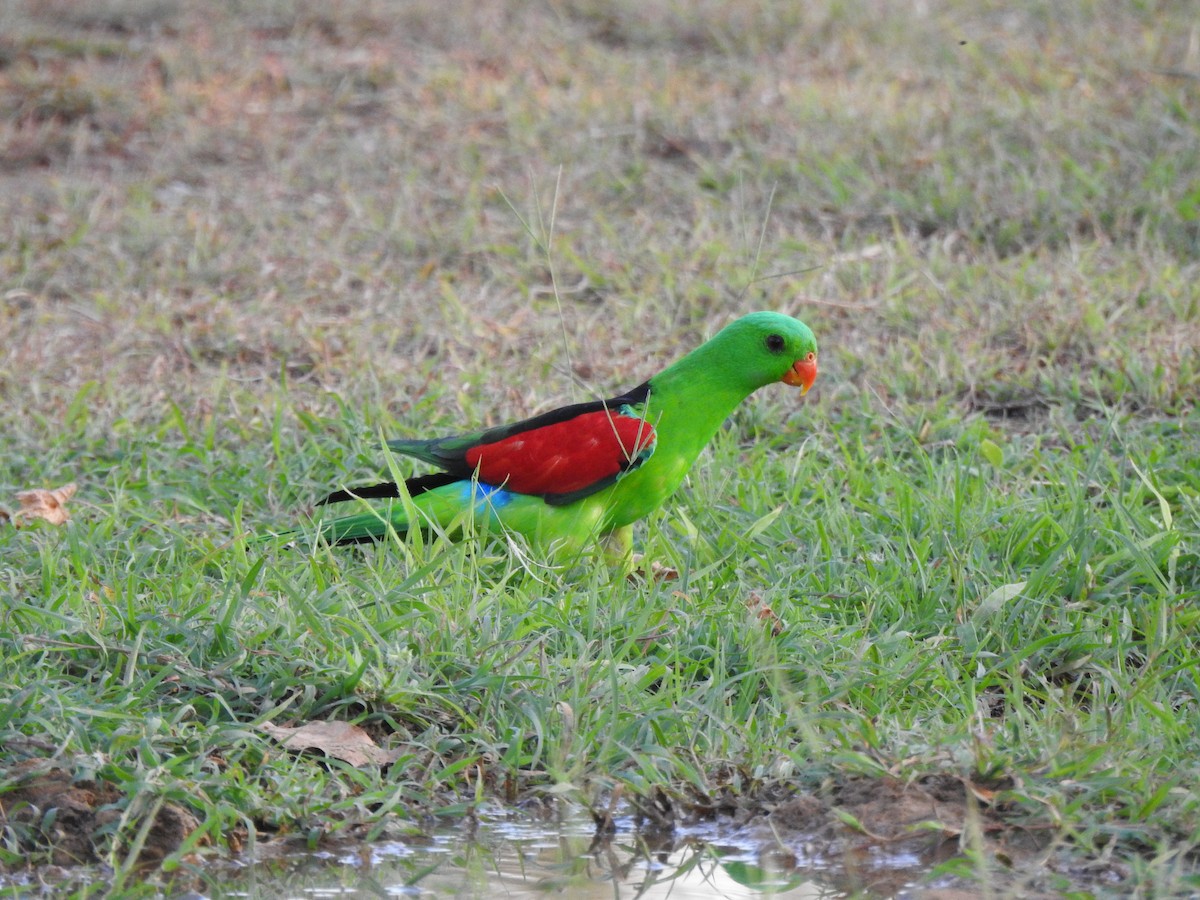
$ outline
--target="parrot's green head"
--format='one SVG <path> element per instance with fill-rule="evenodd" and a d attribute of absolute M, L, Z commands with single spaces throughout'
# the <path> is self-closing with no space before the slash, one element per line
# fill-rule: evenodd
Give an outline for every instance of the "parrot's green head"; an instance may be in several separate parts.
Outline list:
<path fill-rule="evenodd" d="M 720 353 L 736 371 L 736 375 L 751 391 L 776 381 L 800 387 L 803 395 L 811 388 L 818 374 L 816 340 L 810 328 L 802 322 L 790 316 L 773 312 L 756 312 L 736 320 L 721 331 L 707 345 Z"/>

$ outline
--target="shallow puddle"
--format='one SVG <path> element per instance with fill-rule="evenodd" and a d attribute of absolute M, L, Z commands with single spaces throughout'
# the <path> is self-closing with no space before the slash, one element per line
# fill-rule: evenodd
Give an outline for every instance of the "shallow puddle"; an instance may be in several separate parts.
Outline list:
<path fill-rule="evenodd" d="M 919 896 L 930 888 L 930 870 L 954 853 L 955 843 L 928 839 L 885 845 L 852 841 L 818 841 L 798 833 L 778 835 L 732 825 L 711 823 L 675 828 L 669 835 L 637 833 L 631 820 L 617 820 L 617 833 L 606 840 L 596 840 L 594 823 L 580 811 L 554 823 L 503 817 L 430 833 L 424 837 L 362 845 L 340 850 L 299 853 L 223 871 L 205 870 L 191 889 L 210 897 L 297 898 L 352 897 L 475 897 L 538 898 L 551 894 L 574 898 L 753 898 L 874 897 Z"/>

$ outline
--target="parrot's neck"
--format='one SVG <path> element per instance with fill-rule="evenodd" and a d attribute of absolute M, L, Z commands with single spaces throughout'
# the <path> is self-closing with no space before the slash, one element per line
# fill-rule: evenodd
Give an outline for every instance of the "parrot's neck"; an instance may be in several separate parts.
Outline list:
<path fill-rule="evenodd" d="M 648 383 L 648 395 L 638 410 L 655 429 L 655 449 L 644 465 L 626 475 L 614 489 L 619 499 L 614 507 L 608 511 L 605 526 L 610 529 L 629 525 L 656 509 L 676 490 L 699 455 L 728 416 L 755 389 L 729 378 L 722 365 L 728 365 L 728 358 L 708 351 L 703 347 L 653 377 Z"/>
<path fill-rule="evenodd" d="M 754 389 L 722 375 L 718 361 L 707 360 L 700 353 L 693 353 L 669 367 L 650 380 L 651 391 L 647 406 L 647 417 L 657 432 L 659 448 L 668 448 L 672 455 L 678 454 L 691 464 L 725 421 Z"/>

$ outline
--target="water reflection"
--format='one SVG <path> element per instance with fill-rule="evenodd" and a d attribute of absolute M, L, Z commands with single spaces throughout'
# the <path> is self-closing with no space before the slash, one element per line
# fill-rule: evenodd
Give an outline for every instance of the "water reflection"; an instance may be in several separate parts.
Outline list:
<path fill-rule="evenodd" d="M 442 829 L 417 838 L 348 847 L 334 851 L 294 853 L 225 872 L 203 871 L 198 891 L 211 897 L 293 898 L 354 897 L 542 898 L 548 894 L 591 900 L 727 898 L 805 898 L 917 896 L 931 869 L 953 853 L 953 846 L 935 840 L 884 846 L 842 837 L 835 841 L 804 834 L 774 835 L 769 828 L 707 823 L 657 833 L 634 830 L 632 820 L 617 820 L 617 834 L 598 840 L 590 817 L 577 811 L 552 822 L 505 816 Z"/>

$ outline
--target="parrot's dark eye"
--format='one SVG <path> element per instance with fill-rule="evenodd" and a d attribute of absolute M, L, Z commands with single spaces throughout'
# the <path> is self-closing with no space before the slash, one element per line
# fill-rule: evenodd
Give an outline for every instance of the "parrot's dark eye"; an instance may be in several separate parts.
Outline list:
<path fill-rule="evenodd" d="M 770 334 L 766 339 L 766 348 L 773 353 L 779 353 L 784 349 L 785 343 L 784 338 L 778 334 Z"/>

